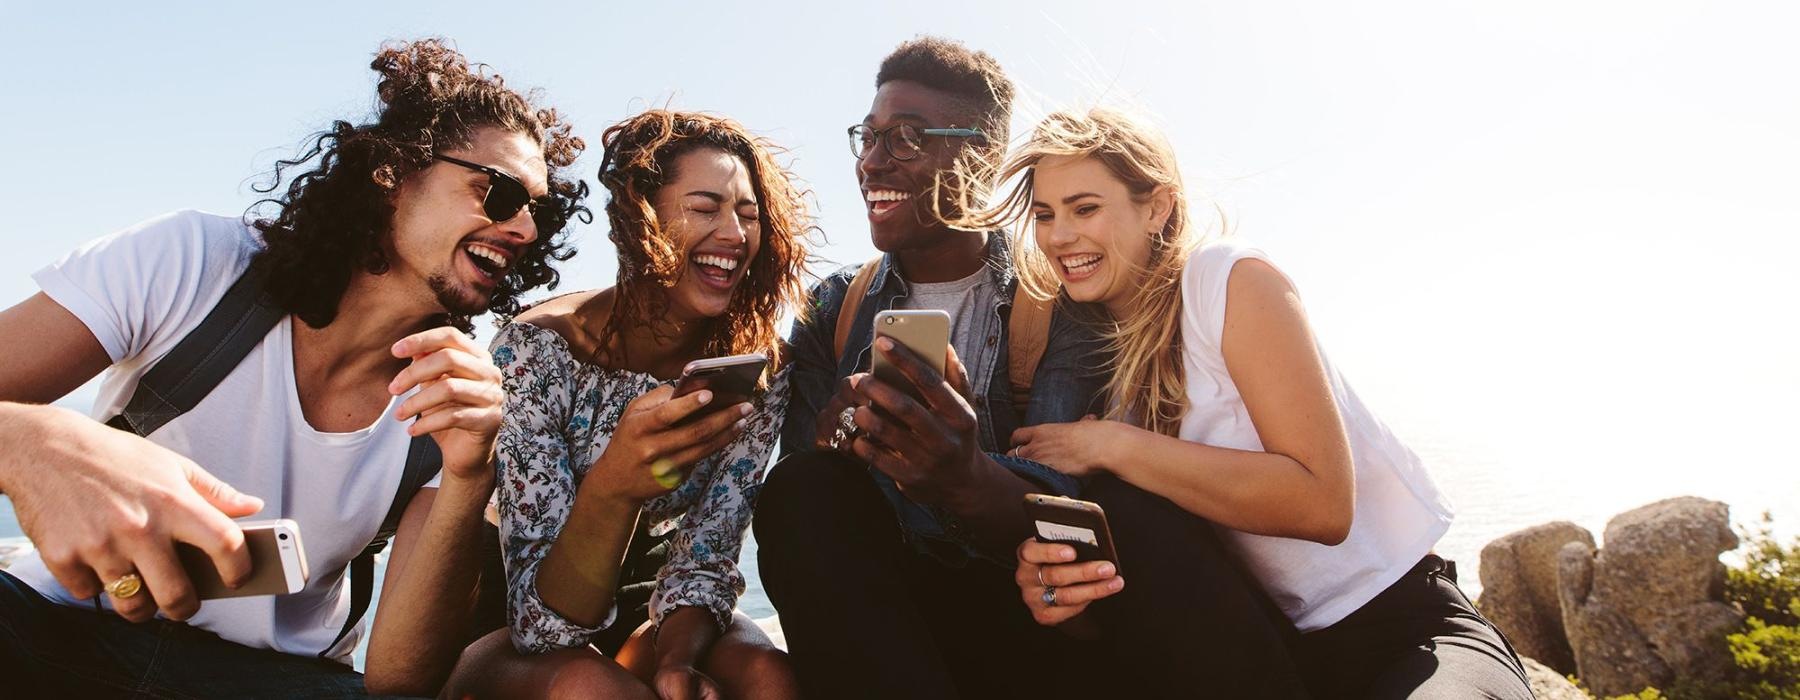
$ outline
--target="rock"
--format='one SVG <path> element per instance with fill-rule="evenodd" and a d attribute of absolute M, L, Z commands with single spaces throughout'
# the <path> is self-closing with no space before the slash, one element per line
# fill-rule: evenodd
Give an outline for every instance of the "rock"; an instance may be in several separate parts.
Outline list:
<path fill-rule="evenodd" d="M 1589 531 L 1571 522 L 1557 521 L 1511 533 L 1489 543 L 1480 553 L 1480 579 L 1484 588 L 1478 605 L 1482 614 L 1503 631 L 1520 655 L 1535 658 L 1561 674 L 1576 673 L 1576 663 L 1566 635 L 1557 590 L 1557 554 L 1566 543 L 1579 542 L 1592 548 L 1595 539 Z"/>
<path fill-rule="evenodd" d="M 1595 588 L 1605 599 L 1632 603 L 1618 608 L 1643 630 L 1667 612 L 1704 600 L 1722 600 L 1725 568 L 1717 556 L 1738 546 L 1738 539 L 1729 526 L 1728 505 L 1689 496 L 1662 501 L 1615 516 L 1605 528 L 1604 546 L 1598 558 Z"/>
<path fill-rule="evenodd" d="M 1708 601 L 1670 612 L 1643 629 L 1646 638 L 1679 677 L 1684 678 L 1722 680 L 1734 666 L 1723 637 L 1743 625 L 1744 616 L 1736 607 L 1722 602 Z"/>
<path fill-rule="evenodd" d="M 1716 636 L 1742 622 L 1742 614 L 1722 600 L 1724 568 L 1717 555 L 1736 546 L 1738 538 L 1730 531 L 1727 505 L 1690 496 L 1662 501 L 1616 516 L 1607 524 L 1604 546 L 1597 552 L 1583 542 L 1567 542 L 1558 553 L 1558 596 L 1568 640 L 1582 681 L 1596 696 L 1605 697 L 1638 692 L 1648 686 L 1667 687 L 1678 679 L 1708 679 L 1731 662 Z"/>
<path fill-rule="evenodd" d="M 1531 691 L 1537 700 L 1589 700 L 1589 696 L 1567 679 L 1565 675 L 1528 657 L 1521 656 L 1520 660 L 1526 672 Z"/>

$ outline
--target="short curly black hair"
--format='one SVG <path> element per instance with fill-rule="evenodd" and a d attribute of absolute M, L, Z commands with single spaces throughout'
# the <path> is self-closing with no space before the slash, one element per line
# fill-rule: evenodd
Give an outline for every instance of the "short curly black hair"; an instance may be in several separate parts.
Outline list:
<path fill-rule="evenodd" d="M 252 217 L 266 244 L 251 264 L 273 304 L 315 328 L 327 326 L 335 319 L 343 296 L 356 270 L 382 275 L 390 267 L 384 245 L 394 212 L 390 196 L 408 176 L 431 165 L 434 153 L 468 144 L 482 128 L 497 128 L 528 136 L 543 148 L 551 197 L 566 221 L 576 218 L 591 222 L 591 214 L 581 203 L 588 185 L 562 177 L 560 171 L 573 163 L 586 146 L 555 110 L 534 105 L 535 92 L 520 94 L 481 64 L 472 65 L 442 38 L 384 44 L 370 65 L 381 77 L 377 90 L 381 105 L 374 123 L 355 124 L 341 120 L 311 139 L 310 147 L 299 156 L 278 162 L 269 183 L 256 189 L 264 193 L 276 191 L 288 169 L 316 162 L 312 169 L 293 176 L 281 196 L 256 202 L 251 211 L 273 204 L 274 217 Z M 559 278 L 551 262 L 568 260 L 575 252 L 565 240 L 567 225 L 560 231 L 541 231 L 497 286 L 487 308 L 504 316 L 517 311 L 520 294 L 544 284 L 553 289 Z M 472 327 L 469 316 L 450 312 L 442 320 L 467 332 Z"/>
<path fill-rule="evenodd" d="M 888 82 L 898 80 L 914 82 L 955 96 L 982 121 L 978 126 L 990 136 L 989 143 L 1002 146 L 1007 142 L 1015 88 L 996 59 L 985 52 L 972 50 L 960 42 L 935 36 L 921 36 L 902 43 L 882 61 L 875 82 L 877 89 Z"/>

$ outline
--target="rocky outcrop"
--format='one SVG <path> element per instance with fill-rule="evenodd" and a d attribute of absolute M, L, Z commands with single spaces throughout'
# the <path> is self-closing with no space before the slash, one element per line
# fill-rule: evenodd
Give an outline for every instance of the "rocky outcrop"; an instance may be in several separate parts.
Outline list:
<path fill-rule="evenodd" d="M 1614 517 L 1605 528 L 1603 548 L 1597 551 L 1587 542 L 1567 542 L 1558 553 L 1558 597 L 1568 640 L 1583 684 L 1599 697 L 1638 692 L 1648 686 L 1666 687 L 1676 679 L 1714 678 L 1731 664 L 1718 638 L 1742 622 L 1742 613 L 1723 601 L 1724 566 L 1717 556 L 1737 546 L 1726 504 L 1690 496 L 1657 502 Z"/>
<path fill-rule="evenodd" d="M 1526 672 L 1531 691 L 1537 700 L 1589 700 L 1589 696 L 1573 683 L 1563 674 L 1528 657 L 1521 657 L 1521 661 Z"/>
<path fill-rule="evenodd" d="M 1562 675 L 1576 673 L 1575 659 L 1564 631 L 1563 618 L 1557 590 L 1558 553 L 1566 543 L 1581 543 L 1591 550 L 1594 544 L 1593 533 L 1571 522 L 1559 521 L 1536 526 L 1509 534 L 1488 544 L 1480 554 L 1480 579 L 1483 589 L 1479 602 L 1481 613 L 1503 631 L 1521 656 L 1534 658 Z"/>

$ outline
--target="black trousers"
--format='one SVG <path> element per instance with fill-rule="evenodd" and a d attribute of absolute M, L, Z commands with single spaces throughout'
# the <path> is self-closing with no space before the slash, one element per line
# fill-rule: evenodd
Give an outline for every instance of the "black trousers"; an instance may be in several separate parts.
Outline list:
<path fill-rule="evenodd" d="M 1148 697 L 1297 698 L 1308 696 L 1292 655 L 1299 633 L 1222 543 L 1214 526 L 1162 497 L 1146 492 L 1109 475 L 1090 480 L 1081 496 L 1097 503 L 1105 510 L 1126 585 L 1119 593 L 1093 604 L 1089 611 L 1101 623 L 1110 654 L 1122 660 L 1126 671 Z"/>
<path fill-rule="evenodd" d="M 1429 554 L 1414 568 L 1370 602 L 1333 626 L 1302 635 L 1299 654 L 1313 692 L 1319 698 L 1395 698 L 1456 700 L 1486 698 L 1529 700 L 1533 696 L 1520 661 L 1503 635 L 1477 611 L 1457 585 L 1454 563 Z"/>
<path fill-rule="evenodd" d="M 1223 552 L 1210 525 L 1162 499 L 1111 479 L 1099 479 L 1086 493 L 1107 508 L 1127 585 L 1123 592 L 1089 608 L 1106 632 L 1100 641 L 1077 641 L 1034 623 L 1009 569 L 978 561 L 954 568 L 916 552 L 903 541 L 894 515 L 860 463 L 827 453 L 802 453 L 774 466 L 760 496 L 754 520 L 762 581 L 781 618 L 793 662 L 808 698 L 975 698 L 1146 697 L 1291 698 L 1305 695 L 1288 646 L 1296 638 L 1285 619 Z"/>
<path fill-rule="evenodd" d="M 778 611 L 791 658 L 806 698 L 1091 698 L 1113 674 L 1091 646 L 1034 623 L 1012 579 L 1013 570 L 977 560 L 956 568 L 919 553 L 903 540 L 895 515 L 860 462 L 822 451 L 791 455 L 772 468 L 759 496 L 754 519 L 762 584 Z"/>

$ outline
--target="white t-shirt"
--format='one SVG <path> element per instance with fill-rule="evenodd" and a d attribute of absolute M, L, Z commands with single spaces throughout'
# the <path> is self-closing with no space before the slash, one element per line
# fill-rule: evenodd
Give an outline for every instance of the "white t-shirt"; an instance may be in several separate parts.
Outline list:
<path fill-rule="evenodd" d="M 374 425 L 347 434 L 315 431 L 302 417 L 293 370 L 292 316 L 287 317 L 195 408 L 153 432 L 148 439 L 187 457 L 221 480 L 264 501 L 264 510 L 248 519 L 288 518 L 298 522 L 311 579 L 299 594 L 204 601 L 190 623 L 239 644 L 300 655 L 316 655 L 334 640 L 349 613 L 346 565 L 376 535 L 400 482 L 410 441 L 405 424 L 390 417 L 402 397 L 395 398 Z M 102 422 L 121 411 L 144 373 L 196 327 L 242 273 L 261 244 L 256 231 L 237 218 L 183 210 L 88 243 L 33 276 L 44 292 L 85 324 L 113 360 L 91 415 Z M 51 600 L 70 605 L 92 606 L 71 596 L 33 554 L 8 571 Z M 361 626 L 333 650 L 335 659 L 347 664 L 361 634 Z"/>
<path fill-rule="evenodd" d="M 1354 520 L 1347 539 L 1334 547 L 1299 539 L 1255 535 L 1219 528 L 1284 613 L 1305 633 L 1328 627 L 1354 612 L 1390 586 L 1427 554 L 1449 527 L 1453 510 L 1417 456 L 1367 409 L 1320 349 L 1319 353 L 1350 442 L 1355 474 Z M 1228 239 L 1206 245 L 1192 254 L 1183 272 L 1182 336 L 1188 410 L 1178 432 L 1182 439 L 1223 448 L 1258 451 L 1264 449 L 1241 396 L 1226 367 L 1222 346 L 1229 273 L 1237 262 L 1248 257 L 1269 262 L 1263 252 Z"/>

